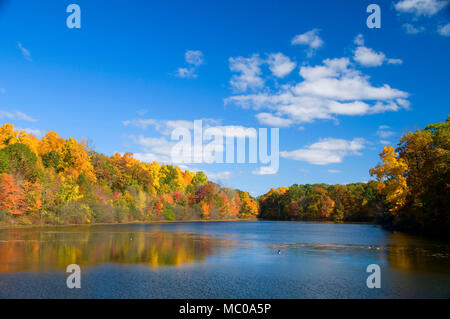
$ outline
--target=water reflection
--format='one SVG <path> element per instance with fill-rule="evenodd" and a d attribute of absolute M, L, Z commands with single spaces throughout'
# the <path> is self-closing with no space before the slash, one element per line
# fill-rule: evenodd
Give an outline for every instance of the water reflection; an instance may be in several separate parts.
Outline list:
<path fill-rule="evenodd" d="M 393 267 L 402 271 L 417 272 L 445 273 L 450 275 L 450 247 L 449 243 L 430 240 L 401 233 L 390 234 L 390 242 L 386 248 L 386 255 L 388 263 Z"/>
<path fill-rule="evenodd" d="M 94 266 L 100 263 L 140 264 L 152 267 L 165 266 L 178 266 L 195 262 L 200 262 L 216 252 L 219 248 L 223 249 L 230 246 L 232 242 L 204 236 L 198 236 L 194 234 L 163 232 L 154 231 L 150 232 L 138 232 L 118 231 L 113 229 L 96 231 L 96 228 L 80 228 L 45 230 L 16 229 L 18 230 L 0 232 L 0 273 L 11 272 L 63 269 L 68 265 L 74 263 L 85 266 Z"/>
<path fill-rule="evenodd" d="M 138 264 L 152 267 L 189 265 L 198 262 L 204 262 L 209 257 L 218 256 L 219 264 L 232 260 L 234 263 L 251 264 L 265 263 L 271 267 L 278 267 L 280 262 L 287 261 L 292 264 L 306 266 L 309 256 L 321 258 L 326 257 L 328 261 L 356 262 L 364 264 L 376 263 L 387 264 L 391 268 L 405 272 L 413 272 L 450 274 L 450 245 L 400 233 L 390 233 L 369 225 L 341 225 L 310 223 L 257 222 L 253 223 L 187 223 L 160 225 L 134 225 L 88 226 L 0 230 L 0 273 L 28 271 L 63 270 L 68 265 L 74 263 L 84 266 L 93 266 L 103 263 Z"/>

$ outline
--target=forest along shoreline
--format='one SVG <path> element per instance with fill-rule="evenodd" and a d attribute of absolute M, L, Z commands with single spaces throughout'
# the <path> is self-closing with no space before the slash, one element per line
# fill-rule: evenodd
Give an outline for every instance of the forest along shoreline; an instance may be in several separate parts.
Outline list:
<path fill-rule="evenodd" d="M 210 181 L 203 172 L 191 172 L 172 165 L 145 163 L 135 159 L 131 153 L 108 156 L 96 152 L 84 141 L 79 142 L 72 138 L 64 139 L 52 130 L 40 139 L 21 130 L 15 130 L 13 124 L 4 124 L 0 129 L 0 229 L 23 226 L 152 223 L 173 222 L 257 220 L 282 220 L 377 223 L 388 229 L 436 237 L 450 238 L 450 215 L 447 210 L 450 205 L 450 115 L 445 121 L 431 124 L 422 129 L 404 134 L 396 148 L 386 144 L 380 154 L 381 163 L 369 171 L 376 179 L 365 183 L 354 183 L 345 185 L 309 184 L 272 189 L 267 193 L 255 198 L 245 191 L 224 187 Z"/>

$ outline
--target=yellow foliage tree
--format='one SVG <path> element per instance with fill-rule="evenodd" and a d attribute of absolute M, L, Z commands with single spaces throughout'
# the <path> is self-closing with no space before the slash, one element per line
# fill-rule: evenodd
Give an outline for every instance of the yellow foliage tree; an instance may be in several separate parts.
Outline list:
<path fill-rule="evenodd" d="M 405 174 L 408 170 L 408 166 L 404 159 L 400 158 L 392 146 L 383 146 L 383 152 L 379 154 L 383 164 L 379 164 L 374 168 L 370 170 L 370 175 L 376 175 L 379 183 L 377 188 L 386 195 L 386 200 L 391 206 L 390 211 L 394 213 L 398 211 L 405 203 L 408 192 L 408 188 Z"/>
<path fill-rule="evenodd" d="M 4 125 L 0 127 L 0 149 L 2 149 L 9 145 L 13 144 L 18 142 L 17 136 L 17 132 L 13 130 L 15 129 L 13 124 L 4 124 Z"/>
<path fill-rule="evenodd" d="M 76 179 L 82 174 L 91 182 L 96 182 L 96 177 L 93 170 L 93 167 L 89 160 L 88 154 L 85 148 L 85 145 L 79 143 L 71 137 L 65 142 L 62 152 L 63 164 L 64 173 L 69 175 Z"/>
<path fill-rule="evenodd" d="M 50 131 L 46 133 L 46 134 L 41 140 L 41 141 L 38 146 L 38 150 L 41 155 L 52 151 L 56 151 L 57 152 L 62 156 L 65 140 L 58 135 L 59 134 L 53 131 Z"/>

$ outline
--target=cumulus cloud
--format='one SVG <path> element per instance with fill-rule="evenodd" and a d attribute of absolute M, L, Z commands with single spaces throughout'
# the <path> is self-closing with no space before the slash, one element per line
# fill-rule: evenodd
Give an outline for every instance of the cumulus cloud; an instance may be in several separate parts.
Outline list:
<path fill-rule="evenodd" d="M 353 59 L 360 64 L 364 66 L 378 66 L 382 65 L 386 58 L 385 54 L 381 52 L 376 52 L 370 48 L 369 48 L 362 46 L 358 46 L 354 52 L 354 55 Z"/>
<path fill-rule="evenodd" d="M 407 34 L 415 34 L 420 33 L 424 31 L 425 31 L 425 27 L 421 26 L 419 26 L 417 27 L 409 23 L 406 23 L 402 25 L 402 26 Z"/>
<path fill-rule="evenodd" d="M 332 138 L 325 138 L 304 148 L 291 151 L 284 151 L 280 152 L 281 157 L 298 161 L 304 161 L 316 165 L 325 165 L 335 163 L 341 163 L 344 157 L 349 156 L 362 155 L 359 151 L 363 149 L 366 143 L 365 139 L 359 138 L 354 138 L 353 140 L 349 140 Z"/>
<path fill-rule="evenodd" d="M 359 46 L 364 46 L 365 43 L 364 38 L 362 34 L 359 34 L 355 37 L 354 42 L 355 44 Z"/>
<path fill-rule="evenodd" d="M 210 172 L 208 171 L 203 173 L 208 176 L 208 179 L 218 181 L 226 179 L 231 179 L 229 178 L 233 177 L 233 173 L 229 171 L 215 172 Z"/>
<path fill-rule="evenodd" d="M 13 112 L 11 112 L 0 110 L 0 119 L 5 118 L 12 120 L 15 119 L 21 120 L 29 122 L 36 122 L 37 120 L 28 115 L 24 113 L 19 111 Z"/>
<path fill-rule="evenodd" d="M 147 157 L 151 155 L 149 154 L 153 154 L 161 159 L 162 162 L 170 162 L 170 159 L 172 147 L 176 142 L 170 141 L 165 137 L 146 137 L 141 135 L 137 137 L 132 137 L 137 145 L 141 146 Z"/>
<path fill-rule="evenodd" d="M 269 65 L 270 70 L 274 76 L 281 78 L 285 77 L 287 75 L 292 72 L 292 70 L 296 67 L 296 63 L 291 61 L 289 57 L 286 56 L 281 53 L 273 53 L 269 55 L 267 62 Z"/>
<path fill-rule="evenodd" d="M 447 0 L 402 0 L 394 4 L 395 9 L 399 12 L 412 14 L 416 16 L 433 16 L 441 10 L 448 5 L 449 1 Z"/>
<path fill-rule="evenodd" d="M 316 50 L 323 46 L 324 42 L 318 35 L 319 31 L 318 29 L 313 29 L 309 31 L 302 34 L 297 35 L 291 40 L 291 44 L 294 45 L 304 45 L 308 46 L 307 54 L 309 58 L 310 57 L 314 54 Z"/>
<path fill-rule="evenodd" d="M 212 119 L 202 119 L 203 141 L 203 150 L 199 149 L 200 153 L 195 154 L 197 148 L 192 148 L 191 153 L 184 157 L 185 154 L 180 154 L 176 159 L 172 158 L 172 151 L 174 146 L 180 142 L 179 140 L 172 140 L 171 136 L 173 131 L 180 128 L 189 131 L 191 138 L 191 144 L 193 143 L 194 133 L 194 121 L 178 120 L 137 119 L 133 120 L 128 120 L 121 122 L 125 126 L 135 126 L 142 129 L 146 129 L 151 126 L 161 135 L 156 137 L 140 135 L 138 136 L 130 136 L 134 143 L 140 147 L 141 152 L 135 153 L 135 158 L 147 162 L 156 161 L 166 163 L 189 163 L 193 159 L 206 163 L 213 162 L 216 154 L 206 147 L 212 142 L 212 137 L 207 134 L 220 134 L 223 138 L 225 144 L 225 138 L 249 138 L 253 139 L 257 137 L 257 133 L 256 129 L 246 127 L 237 125 L 219 125 L 220 121 Z M 224 144 L 218 143 L 214 149 L 215 152 L 223 153 L 224 149 Z"/>
<path fill-rule="evenodd" d="M 194 121 L 180 120 L 161 120 L 149 118 L 141 118 L 143 119 L 126 120 L 121 123 L 125 126 L 134 126 L 143 129 L 147 129 L 148 127 L 152 127 L 156 130 L 162 134 L 167 136 L 171 135 L 172 131 L 178 128 L 186 129 L 192 131 L 194 128 Z M 202 126 L 203 130 L 210 128 L 215 128 L 220 130 L 223 132 L 223 136 L 239 137 L 248 136 L 249 134 L 254 138 L 254 134 L 252 130 L 250 133 L 249 128 L 243 126 L 229 125 L 220 125 L 220 120 L 213 119 L 209 118 L 200 119 L 202 122 Z"/>
<path fill-rule="evenodd" d="M 274 114 L 268 113 L 263 112 L 258 114 L 257 113 L 256 117 L 259 122 L 259 123 L 267 125 L 274 127 L 288 127 L 292 124 L 292 120 L 273 115 Z"/>
<path fill-rule="evenodd" d="M 176 72 L 176 76 L 180 78 L 196 78 L 197 76 L 197 74 L 195 72 L 195 68 L 187 68 L 181 67 L 183 68 L 178 68 Z"/>
<path fill-rule="evenodd" d="M 354 43 L 358 46 L 354 51 L 353 59 L 358 63 L 363 66 L 372 67 L 376 66 L 380 66 L 386 62 L 389 64 L 401 64 L 403 60 L 397 59 L 393 59 L 385 57 L 387 56 L 382 52 L 377 52 L 372 49 L 365 46 L 364 41 L 362 34 L 360 34 L 355 38 Z"/>
<path fill-rule="evenodd" d="M 202 52 L 198 50 L 187 50 L 185 54 L 185 58 L 186 62 L 193 65 L 198 66 L 204 63 L 204 57 Z"/>
<path fill-rule="evenodd" d="M 438 26 L 437 31 L 440 35 L 446 36 L 450 36 L 450 23 L 448 23 L 448 24 L 440 26 Z"/>
<path fill-rule="evenodd" d="M 199 50 L 187 50 L 185 53 L 185 60 L 187 64 L 192 65 L 189 67 L 181 67 L 176 70 L 175 75 L 176 76 L 182 78 L 197 78 L 198 75 L 196 73 L 198 67 L 204 63 L 204 57 L 203 53 Z"/>
<path fill-rule="evenodd" d="M 380 86 L 373 86 L 370 82 L 370 78 L 355 68 L 348 58 L 337 58 L 335 59 L 325 59 L 321 65 L 311 66 L 305 65 L 301 67 L 299 73 L 303 80 L 297 83 L 291 83 L 272 90 L 265 88 L 256 93 L 235 95 L 225 99 L 225 104 L 234 104 L 244 108 L 251 108 L 258 111 L 257 119 L 264 124 L 283 127 L 308 122 L 312 122 L 317 119 L 333 119 L 338 115 L 359 115 L 379 113 L 398 110 L 409 107 L 408 93 L 391 87 L 387 83 Z"/>
<path fill-rule="evenodd" d="M 23 46 L 21 42 L 18 42 L 17 44 L 22 54 L 25 58 L 27 60 L 31 62 L 32 60 L 30 51 Z"/>
<path fill-rule="evenodd" d="M 250 89 L 256 89 L 260 88 L 264 86 L 264 81 L 261 77 L 261 70 L 260 66 L 265 62 L 260 58 L 258 54 L 255 54 L 248 58 L 240 56 L 235 58 L 231 57 L 229 59 L 230 71 L 238 73 L 233 75 L 230 81 L 231 86 L 235 91 L 244 92 Z"/>

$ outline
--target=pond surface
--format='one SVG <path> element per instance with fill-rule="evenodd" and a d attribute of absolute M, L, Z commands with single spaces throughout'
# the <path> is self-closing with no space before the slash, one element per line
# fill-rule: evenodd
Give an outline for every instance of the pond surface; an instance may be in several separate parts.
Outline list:
<path fill-rule="evenodd" d="M 140 225 L 109 225 L 18 229 L 0 230 L 0 298 L 450 298 L 450 244 L 386 231 L 374 225 L 358 224 L 336 224 L 305 222 L 255 221 L 251 222 L 198 222 Z M 66 267 L 70 264 L 78 264 L 81 268 L 81 289 L 68 289 Z M 366 267 L 371 264 L 378 264 L 381 269 L 381 288 L 368 289 Z"/>

